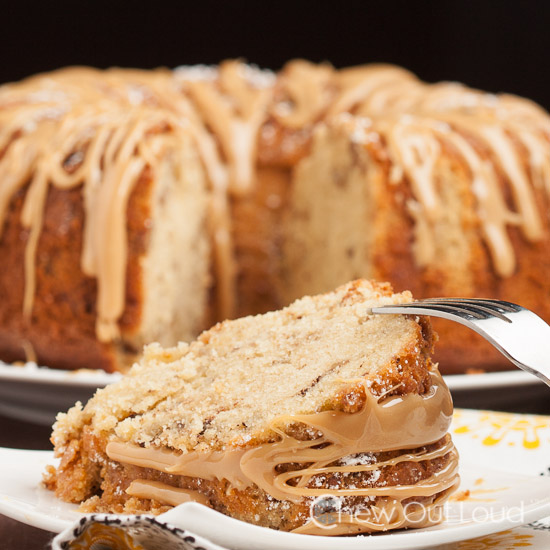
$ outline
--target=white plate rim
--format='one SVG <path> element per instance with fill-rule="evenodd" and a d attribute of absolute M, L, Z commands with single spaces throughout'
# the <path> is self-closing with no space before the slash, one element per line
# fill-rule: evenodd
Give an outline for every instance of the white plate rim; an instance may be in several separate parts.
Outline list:
<path fill-rule="evenodd" d="M 488 390 L 496 388 L 525 386 L 536 385 L 545 385 L 542 381 L 535 376 L 522 370 L 511 370 L 509 371 L 501 371 L 466 374 L 462 374 L 444 375 L 443 377 L 447 385 L 451 391 L 484 389 Z"/>
<path fill-rule="evenodd" d="M 405 530 L 349 537 L 325 537 L 315 536 L 315 545 L 311 545 L 313 536 L 279 531 L 274 531 L 286 546 L 295 550 L 307 550 L 315 546 L 316 550 L 332 550 L 336 547 L 351 550 L 401 550 L 405 548 L 412 550 L 427 549 L 451 543 L 456 543 L 504 531 L 511 528 L 515 528 L 540 519 L 550 514 L 550 496 L 545 504 L 524 513 L 525 522 L 501 521 L 490 521 L 482 523 L 469 523 L 466 527 L 462 525 L 445 526 L 437 525 L 430 528 Z M 197 503 L 185 503 L 181 508 L 189 514 L 205 515 L 204 508 L 212 518 L 227 524 L 229 528 L 232 526 L 246 529 L 248 536 L 264 537 L 267 531 L 272 533 L 271 529 L 241 522 Z M 166 515 L 166 521 L 170 524 L 170 512 L 155 517 L 162 521 Z M 213 539 L 216 544 L 221 544 L 221 541 Z"/>
<path fill-rule="evenodd" d="M 27 363 L 21 366 L 9 364 L 0 361 L 0 381 L 12 381 L 14 382 L 48 384 L 62 386 L 79 386 L 93 389 L 105 386 L 121 379 L 122 373 L 108 373 L 102 370 L 84 369 L 71 370 L 53 369 L 48 367 L 38 366 L 34 363 Z"/>

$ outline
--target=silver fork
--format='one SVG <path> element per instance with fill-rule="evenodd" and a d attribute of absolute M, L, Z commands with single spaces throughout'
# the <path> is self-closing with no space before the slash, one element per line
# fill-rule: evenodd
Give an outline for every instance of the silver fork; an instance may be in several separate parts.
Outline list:
<path fill-rule="evenodd" d="M 491 343 L 516 366 L 538 377 L 550 386 L 550 326 L 532 311 L 510 302 L 488 299 L 458 298 L 432 298 L 395 305 L 390 305 L 370 308 L 368 313 L 381 314 L 415 314 L 439 317 L 460 323 L 477 332 Z"/>

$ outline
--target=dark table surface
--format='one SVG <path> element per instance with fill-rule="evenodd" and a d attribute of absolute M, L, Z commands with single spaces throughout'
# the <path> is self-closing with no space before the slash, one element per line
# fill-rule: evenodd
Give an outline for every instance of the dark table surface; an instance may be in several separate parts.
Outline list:
<path fill-rule="evenodd" d="M 456 407 L 479 408 L 522 413 L 541 414 L 550 414 L 550 392 L 543 384 L 536 386 L 530 386 L 483 391 L 478 390 L 454 393 L 454 397 Z M 6 417 L 0 415 L 0 446 L 17 448 L 47 450 L 51 449 L 50 438 L 50 427 L 36 425 Z M 53 537 L 51 533 L 22 524 L 4 516 L 0 515 L 0 550 L 44 550 L 49 547 L 49 543 Z"/>

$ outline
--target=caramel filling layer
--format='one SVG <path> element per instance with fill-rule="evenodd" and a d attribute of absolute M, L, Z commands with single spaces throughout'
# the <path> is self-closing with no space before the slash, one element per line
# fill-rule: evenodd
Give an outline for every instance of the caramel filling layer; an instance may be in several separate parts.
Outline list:
<path fill-rule="evenodd" d="M 160 482 L 145 480 L 136 480 L 131 483 L 126 492 L 131 496 L 141 498 L 154 499 L 172 506 L 176 506 L 185 502 L 197 502 L 208 506 L 208 499 L 203 495 L 196 491 L 176 488 Z"/>
<path fill-rule="evenodd" d="M 432 373 L 432 386 L 425 395 L 411 394 L 380 399 L 375 397 L 366 389 L 366 401 L 361 411 L 353 414 L 336 411 L 325 411 L 313 414 L 280 416 L 272 422 L 270 428 L 277 440 L 249 448 L 232 448 L 219 451 L 178 453 L 172 450 L 145 448 L 131 444 L 113 441 L 108 444 L 106 450 L 108 457 L 115 461 L 153 469 L 166 473 L 210 480 L 226 480 L 237 490 L 255 485 L 275 499 L 300 503 L 305 499 L 330 495 L 338 497 L 352 496 L 381 497 L 383 502 L 400 503 L 411 497 L 433 497 L 454 487 L 458 481 L 458 456 L 449 436 L 434 450 L 419 449 L 444 438 L 449 428 L 452 412 L 451 396 L 439 373 Z M 345 475 L 361 473 L 374 479 L 380 469 L 400 463 L 430 461 L 445 456 L 449 457 L 444 467 L 428 478 L 410 485 L 357 486 L 345 484 Z M 128 488 L 129 493 L 170 503 L 180 502 L 177 489 L 164 486 L 162 495 L 149 481 L 137 480 Z M 286 433 L 291 425 L 303 425 L 317 437 L 304 441 Z M 334 475 L 342 477 L 342 486 L 328 489 L 315 481 Z M 375 463 L 370 453 L 403 450 L 401 455 Z M 299 464 L 299 469 L 281 472 L 280 465 Z M 389 515 L 398 515 L 391 521 L 411 520 L 396 511 Z M 365 530 L 372 530 L 373 520 L 365 526 Z M 388 528 L 385 519 L 378 528 Z M 356 532 L 356 523 L 351 531 Z"/>

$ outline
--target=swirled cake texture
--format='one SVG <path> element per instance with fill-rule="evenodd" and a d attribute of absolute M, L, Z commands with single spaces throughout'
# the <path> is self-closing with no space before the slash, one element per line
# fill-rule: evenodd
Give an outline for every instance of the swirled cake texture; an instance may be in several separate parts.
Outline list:
<path fill-rule="evenodd" d="M 238 519 L 266 527 L 309 534 L 336 535 L 431 525 L 442 520 L 442 506 L 458 483 L 457 454 L 448 432 L 453 405 L 447 388 L 431 359 L 434 337 L 427 319 L 407 316 L 376 316 L 369 313 L 370 306 L 411 301 L 410 293 L 395 294 L 389 285 L 357 280 L 326 294 L 302 298 L 286 309 L 218 324 L 193 342 L 168 349 L 149 345 L 142 360 L 119 382 L 99 391 L 84 407 L 80 403 L 57 419 L 52 438 L 60 464 L 48 472 L 46 483 L 63 500 L 80 503 L 84 511 L 160 512 L 185 501 L 197 501 Z M 322 522 L 330 510 L 338 514 L 328 530 Z"/>

